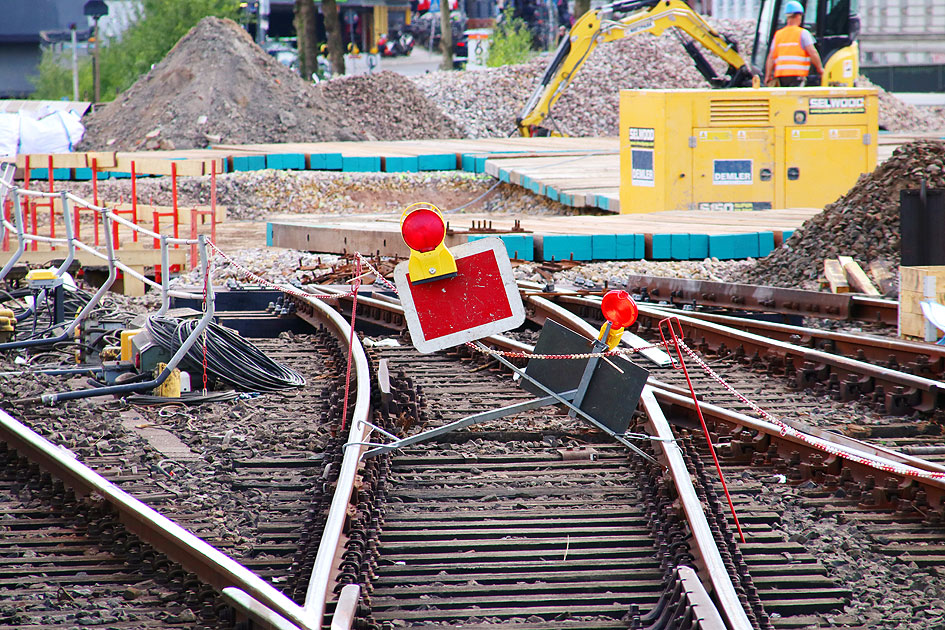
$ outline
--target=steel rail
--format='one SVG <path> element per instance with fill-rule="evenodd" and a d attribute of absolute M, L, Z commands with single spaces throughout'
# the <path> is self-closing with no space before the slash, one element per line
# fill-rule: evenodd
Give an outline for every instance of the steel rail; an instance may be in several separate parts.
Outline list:
<path fill-rule="evenodd" d="M 258 611 L 266 610 L 269 615 L 283 618 L 283 626 L 267 625 L 263 627 L 280 629 L 297 628 L 316 630 L 321 627 L 317 620 L 262 578 L 220 551 L 119 488 L 77 460 L 72 453 L 53 444 L 5 412 L 0 409 L 0 438 L 18 453 L 73 489 L 78 497 L 100 496 L 114 509 L 119 519 L 128 530 L 163 554 L 199 576 L 201 580 L 221 592 L 228 587 L 235 587 L 245 595 L 239 600 L 230 599 L 234 605 L 243 607 L 241 612 L 259 621 Z"/>
<path fill-rule="evenodd" d="M 338 571 L 338 555 L 344 544 L 344 528 L 364 447 L 360 446 L 345 449 L 339 474 L 306 592 L 304 607 L 306 618 L 318 621 L 318 628 L 322 626 L 328 600 L 333 590 L 333 583 Z M 366 354 L 356 335 L 351 335 L 351 325 L 333 308 L 317 298 L 303 298 L 296 296 L 297 309 L 296 315 L 315 326 L 324 325 L 330 328 L 333 334 L 346 345 L 352 340 L 351 355 L 354 369 L 353 382 L 357 387 L 347 443 L 367 443 L 372 429 L 370 422 L 370 390 L 371 376 Z M 312 292 L 319 292 L 317 287 L 313 287 Z"/>
<path fill-rule="evenodd" d="M 879 364 L 883 363 L 907 366 L 913 373 L 941 375 L 945 368 L 945 347 L 934 344 L 858 333 L 839 332 L 770 322 L 747 318 L 695 311 L 686 311 L 685 315 L 774 339 L 839 355 Z"/>
<path fill-rule="evenodd" d="M 685 332 L 699 343 L 704 341 L 711 347 L 720 347 L 723 343 L 730 348 L 741 347 L 745 355 L 757 354 L 762 359 L 769 358 L 783 363 L 786 369 L 793 368 L 799 387 L 808 385 L 815 380 L 835 380 L 843 400 L 853 400 L 857 395 L 875 392 L 882 386 L 886 411 L 889 415 L 901 415 L 913 410 L 927 412 L 945 408 L 945 382 L 919 376 L 814 349 L 807 348 L 693 317 L 674 309 L 661 308 L 646 304 L 638 304 L 641 319 L 648 318 L 659 321 L 667 317 L 677 317 L 686 328 Z M 575 310 L 599 308 L 594 300 L 584 297 L 562 295 L 556 301 Z"/>
<path fill-rule="evenodd" d="M 844 320 L 872 321 L 896 326 L 898 314 L 898 303 L 894 300 L 849 294 L 837 294 L 787 288 L 680 278 L 639 275 L 629 275 L 624 278 L 624 286 L 630 292 L 636 294 L 646 293 L 661 300 L 672 301 L 682 304 L 697 304 L 701 306 L 756 311 Z"/>
<path fill-rule="evenodd" d="M 657 439 L 652 441 L 655 449 L 662 455 L 661 460 L 668 468 L 693 538 L 693 551 L 702 563 L 702 567 L 707 575 L 703 575 L 711 585 L 722 614 L 727 621 L 729 630 L 751 630 L 752 626 L 737 594 L 735 587 L 727 570 L 708 522 L 701 502 L 692 483 L 692 477 L 686 465 L 669 424 L 656 398 L 652 386 L 644 386 L 641 402 L 647 417 L 646 425 Z"/>
<path fill-rule="evenodd" d="M 840 458 L 830 455 L 795 436 L 782 434 L 781 428 L 776 424 L 722 408 L 711 403 L 699 402 L 706 423 L 728 425 L 733 437 L 727 446 L 733 446 L 733 441 L 745 439 L 745 447 L 755 453 L 767 454 L 772 446 L 786 462 L 797 456 L 803 462 L 823 467 L 828 473 L 839 477 L 841 465 Z M 886 465 L 908 467 L 941 475 L 945 472 L 945 467 L 913 456 L 813 427 L 804 426 L 802 432 L 830 443 L 851 454 Z M 913 475 L 907 479 L 900 474 L 846 459 L 844 463 L 856 477 L 862 480 L 872 476 L 876 487 L 882 487 L 887 479 L 893 480 L 902 491 L 915 484 L 927 493 L 927 503 L 942 511 L 945 498 L 945 480 Z M 656 398 L 661 402 L 671 423 L 684 425 L 693 429 L 699 427 L 695 407 L 688 392 L 684 395 L 661 387 L 659 381 L 651 382 Z M 718 449 L 727 444 L 716 444 Z M 744 431 L 749 435 L 739 436 Z"/>

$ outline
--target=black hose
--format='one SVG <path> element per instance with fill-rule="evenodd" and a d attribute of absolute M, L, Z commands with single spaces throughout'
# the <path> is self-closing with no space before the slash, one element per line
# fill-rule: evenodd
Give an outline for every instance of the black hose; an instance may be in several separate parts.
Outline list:
<path fill-rule="evenodd" d="M 272 392 L 305 385 L 305 379 L 298 373 L 273 361 L 256 347 L 237 334 L 216 324 L 210 323 L 206 330 L 206 358 L 208 374 L 239 389 L 247 391 Z M 198 324 L 198 320 L 183 320 L 153 316 L 148 318 L 146 326 L 154 343 L 171 353 L 175 353 Z M 190 371 L 202 371 L 204 356 L 202 346 L 198 340 L 188 351 L 181 363 Z"/>

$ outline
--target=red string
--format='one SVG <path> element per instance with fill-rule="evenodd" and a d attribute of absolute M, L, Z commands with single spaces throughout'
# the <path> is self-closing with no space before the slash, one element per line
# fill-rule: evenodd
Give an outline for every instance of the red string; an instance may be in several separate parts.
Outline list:
<path fill-rule="evenodd" d="M 711 440 L 707 426 L 702 413 L 701 408 L 681 353 L 679 340 L 673 325 L 674 320 L 679 326 L 681 335 L 681 325 L 677 317 L 664 318 L 659 323 L 659 327 L 661 338 L 665 347 L 669 351 L 669 343 L 664 335 L 663 328 L 664 323 L 667 325 L 682 369 L 694 403 L 708 446 L 718 472 L 721 483 L 738 531 L 742 543 L 747 542 L 741 528 L 718 458 Z"/>
<path fill-rule="evenodd" d="M 357 302 L 358 293 L 361 282 L 361 258 L 357 256 L 355 277 L 352 288 L 352 309 L 350 327 L 349 345 L 346 372 L 341 430 L 345 431 L 349 397 L 353 347 L 353 343 L 355 334 L 355 326 Z"/>

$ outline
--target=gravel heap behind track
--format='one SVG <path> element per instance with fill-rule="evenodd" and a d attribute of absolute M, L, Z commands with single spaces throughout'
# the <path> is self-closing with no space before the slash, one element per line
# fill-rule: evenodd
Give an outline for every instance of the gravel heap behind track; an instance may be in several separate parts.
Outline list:
<path fill-rule="evenodd" d="M 319 87 L 308 83 L 258 47 L 240 26 L 229 20 L 207 16 L 185 35 L 159 64 L 104 108 L 83 120 L 88 129 L 82 150 L 187 149 L 205 147 L 211 142 L 224 144 L 382 139 L 381 140 L 439 138 L 460 135 L 458 128 L 424 97 L 409 79 L 386 71 L 372 77 L 345 77 Z"/>
<path fill-rule="evenodd" d="M 916 141 L 897 148 L 891 158 L 876 168 L 872 173 L 862 176 L 848 193 L 803 224 L 785 243 L 746 273 L 746 282 L 789 287 L 808 286 L 822 275 L 822 260 L 842 254 L 852 256 L 864 267 L 873 261 L 884 261 L 899 266 L 900 254 L 900 221 L 899 198 L 902 189 L 918 189 L 924 179 L 930 188 L 945 188 L 945 141 Z"/>
<path fill-rule="evenodd" d="M 614 136 L 618 134 L 619 90 L 637 88 L 710 88 L 709 84 L 697 70 L 677 37 L 669 31 L 657 37 L 647 33 L 596 46 L 552 110 L 553 117 L 544 124 L 572 136 Z M 415 79 L 423 93 L 455 119 L 470 137 L 491 137 L 508 135 L 515 127 L 515 118 L 540 80 L 551 59 L 551 55 L 542 55 L 524 64 L 464 72 L 435 72 Z M 750 56 L 755 22 L 742 20 L 717 20 L 713 25 L 736 42 L 744 57 Z M 703 51 L 708 61 L 721 73 L 725 65 L 711 53 Z"/>

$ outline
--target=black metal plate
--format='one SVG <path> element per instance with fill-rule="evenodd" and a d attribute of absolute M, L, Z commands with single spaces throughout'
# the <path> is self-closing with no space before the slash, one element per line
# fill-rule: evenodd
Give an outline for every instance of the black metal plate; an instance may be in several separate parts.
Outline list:
<path fill-rule="evenodd" d="M 649 374 L 647 370 L 620 357 L 612 357 L 608 359 L 621 369 L 621 373 L 605 360 L 599 360 L 582 403 L 580 409 L 617 434 L 624 434 L 627 429 Z M 526 366 L 526 374 L 556 393 L 576 389 L 579 385 L 588 359 L 531 359 Z M 545 323 L 534 349 L 535 354 L 578 354 L 593 352 L 593 342 L 549 319 Z M 539 396 L 547 395 L 529 380 L 523 378 L 522 385 L 525 390 Z"/>

